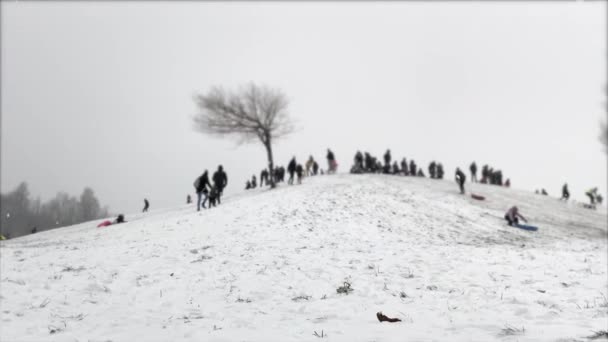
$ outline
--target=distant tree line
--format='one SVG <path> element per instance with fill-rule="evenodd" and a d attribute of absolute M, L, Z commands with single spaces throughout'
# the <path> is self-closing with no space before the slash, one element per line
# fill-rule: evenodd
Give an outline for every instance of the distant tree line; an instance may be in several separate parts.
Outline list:
<path fill-rule="evenodd" d="M 92 189 L 86 186 L 79 198 L 70 195 L 64 192 L 59 192 L 55 197 L 46 202 L 42 202 L 39 197 L 31 200 L 27 183 L 23 182 L 13 191 L 6 194 L 1 194 L 0 207 L 0 233 L 7 238 L 12 238 L 55 228 L 61 227 L 110 216 L 107 205 L 102 208 Z"/>

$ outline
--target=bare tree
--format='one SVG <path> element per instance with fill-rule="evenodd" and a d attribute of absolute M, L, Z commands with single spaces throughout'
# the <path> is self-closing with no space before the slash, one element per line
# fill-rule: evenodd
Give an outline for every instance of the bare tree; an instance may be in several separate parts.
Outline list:
<path fill-rule="evenodd" d="M 206 94 L 195 96 L 195 101 L 200 111 L 194 118 L 195 128 L 201 132 L 221 136 L 232 135 L 239 138 L 239 143 L 244 143 L 260 139 L 266 150 L 270 176 L 271 187 L 275 187 L 272 142 L 277 139 L 287 135 L 293 131 L 293 122 L 287 113 L 288 101 L 285 95 L 279 90 L 251 83 L 235 92 L 227 91 L 220 87 L 214 87 Z"/>

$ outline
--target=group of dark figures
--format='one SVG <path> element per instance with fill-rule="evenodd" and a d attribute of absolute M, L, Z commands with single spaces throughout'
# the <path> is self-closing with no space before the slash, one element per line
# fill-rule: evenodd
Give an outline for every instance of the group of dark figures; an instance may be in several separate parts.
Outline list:
<path fill-rule="evenodd" d="M 361 151 L 357 151 L 354 157 L 354 163 L 349 172 L 354 174 L 369 173 L 378 173 L 398 175 L 414 176 L 425 177 L 424 171 L 418 167 L 414 160 L 410 160 L 408 163 L 406 158 L 402 158 L 401 162 L 393 161 L 391 165 L 392 158 L 390 150 L 387 150 L 383 156 L 384 163 L 367 152 L 361 154 Z M 428 171 L 431 178 L 443 179 L 444 173 L 443 165 L 434 161 L 429 164 Z"/>
<path fill-rule="evenodd" d="M 595 187 L 585 192 L 585 195 L 590 199 L 590 204 L 584 206 L 591 209 L 595 209 L 595 205 L 596 203 L 601 205 L 603 201 L 603 197 L 598 193 L 598 189 L 599 188 Z M 562 197 L 559 199 L 567 201 L 570 197 L 570 193 L 568 189 L 568 185 L 569 184 L 565 183 L 562 188 Z M 536 194 L 548 195 L 545 189 L 541 189 L 540 191 L 538 190 L 535 191 Z"/>
<path fill-rule="evenodd" d="M 197 178 L 193 184 L 197 195 L 197 212 L 202 208 L 210 208 L 215 206 L 221 204 L 221 197 L 227 185 L 227 175 L 222 165 L 219 165 L 217 170 L 213 174 L 211 180 L 213 184 L 210 182 L 208 170 L 205 170 L 202 175 Z M 187 197 L 187 203 L 190 204 L 192 200 L 189 194 Z M 205 205 L 209 200 L 208 207 Z"/>
<path fill-rule="evenodd" d="M 319 174 L 323 175 L 324 171 L 314 159 L 311 155 L 303 166 L 296 161 L 295 155 L 289 162 L 286 170 L 284 166 L 274 167 L 273 174 L 275 183 L 280 183 L 285 181 L 286 171 L 289 176 L 287 183 L 292 186 L 296 180 L 298 184 L 301 184 L 302 178 L 305 176 L 315 176 Z M 328 164 L 327 174 L 335 173 L 337 169 L 337 163 L 334 153 L 328 148 L 326 157 Z M 260 174 L 260 187 L 265 186 L 271 186 L 270 172 L 267 169 L 263 169 Z M 257 188 L 257 182 L 256 175 L 253 175 L 251 180 L 246 181 L 245 190 Z"/>

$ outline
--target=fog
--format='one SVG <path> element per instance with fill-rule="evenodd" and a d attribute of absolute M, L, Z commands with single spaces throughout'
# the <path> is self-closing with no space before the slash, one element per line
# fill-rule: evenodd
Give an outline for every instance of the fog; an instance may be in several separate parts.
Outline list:
<path fill-rule="evenodd" d="M 440 2 L 298 2 L 288 3 L 178 2 L 1 2 L 2 73 L 1 184 L 3 194 L 14 189 L 21 181 L 28 181 L 32 195 L 48 200 L 61 190 L 77 196 L 86 185 L 94 189 L 98 199 L 115 213 L 140 211 L 148 197 L 152 209 L 183 204 L 195 178 L 205 169 L 213 170 L 221 163 L 228 172 L 228 194 L 243 190 L 246 180 L 266 166 L 266 156 L 262 144 L 236 145 L 236 141 L 206 136 L 194 130 L 191 118 L 198 112 L 192 97 L 216 85 L 232 88 L 253 81 L 282 89 L 290 99 L 289 112 L 297 122 L 297 132 L 273 145 L 276 164 L 285 165 L 294 154 L 301 162 L 311 154 L 326 168 L 324 157 L 329 146 L 335 153 L 342 172 L 347 171 L 358 148 L 379 156 L 389 147 L 394 159 L 408 158 L 425 168 L 432 159 L 442 162 L 450 180 L 456 167 L 467 169 L 472 160 L 501 169 L 513 187 L 530 191 L 544 187 L 554 197 L 568 181 L 572 197 L 584 200 L 584 191 L 595 185 L 606 198 L 607 181 L 606 156 L 598 140 L 600 119 L 606 116 L 606 2 Z"/>

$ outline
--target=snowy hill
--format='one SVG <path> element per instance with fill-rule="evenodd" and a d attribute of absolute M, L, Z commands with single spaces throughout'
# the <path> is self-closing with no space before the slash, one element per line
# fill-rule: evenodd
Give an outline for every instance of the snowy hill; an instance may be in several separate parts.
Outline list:
<path fill-rule="evenodd" d="M 473 191 L 486 196 L 487 201 L 477 201 L 459 194 L 455 182 L 380 175 L 333 175 L 305 179 L 303 185 L 282 187 L 272 191 L 257 189 L 226 198 L 220 207 L 198 213 L 190 206 L 126 216 L 127 223 L 98 229 L 95 221 L 2 242 L 0 250 L 1 269 L 0 296 L 1 341 L 314 341 L 318 340 L 337 341 L 567 341 L 584 340 L 595 331 L 608 330 L 607 219 L 605 208 L 598 212 L 552 198 L 488 185 L 473 185 Z M 501 216 L 514 203 L 539 231 L 531 232 L 507 226 Z M 376 318 L 376 312 L 403 319 L 401 323 L 380 323 Z M 336 291 L 348 281 L 353 291 L 346 295 Z"/>

